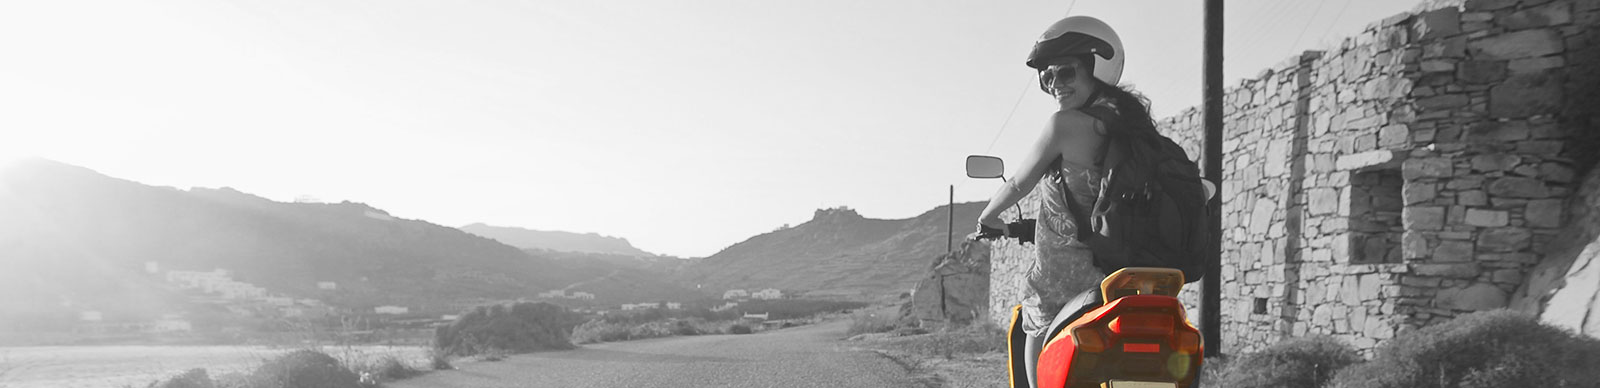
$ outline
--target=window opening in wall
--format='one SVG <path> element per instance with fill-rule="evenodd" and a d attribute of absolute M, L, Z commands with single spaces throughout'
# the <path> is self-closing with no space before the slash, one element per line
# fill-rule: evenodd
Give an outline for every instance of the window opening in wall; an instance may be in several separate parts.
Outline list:
<path fill-rule="evenodd" d="M 1350 242 L 1349 252 L 1351 263 L 1375 263 L 1400 262 L 1402 257 L 1400 239 L 1404 231 L 1401 219 L 1403 207 L 1402 190 L 1403 180 L 1398 169 L 1377 169 L 1353 172 L 1350 181 L 1350 199 L 1349 220 Z"/>
<path fill-rule="evenodd" d="M 1267 310 L 1268 298 L 1254 298 L 1254 303 L 1253 314 L 1266 314 Z"/>

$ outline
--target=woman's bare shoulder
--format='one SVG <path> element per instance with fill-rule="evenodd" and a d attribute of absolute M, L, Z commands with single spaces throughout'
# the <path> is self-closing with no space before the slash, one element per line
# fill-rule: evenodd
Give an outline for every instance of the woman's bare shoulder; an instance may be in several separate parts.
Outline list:
<path fill-rule="evenodd" d="M 1102 126 L 1099 119 L 1080 110 L 1074 109 L 1056 111 L 1052 116 L 1051 121 L 1051 128 L 1059 133 L 1070 134 L 1075 133 L 1092 132 L 1098 134 L 1104 131 L 1100 130 Z"/>

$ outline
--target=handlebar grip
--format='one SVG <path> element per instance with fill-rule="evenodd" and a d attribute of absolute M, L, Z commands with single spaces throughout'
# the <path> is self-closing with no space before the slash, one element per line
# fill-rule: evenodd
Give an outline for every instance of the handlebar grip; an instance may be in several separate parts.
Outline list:
<path fill-rule="evenodd" d="M 1010 236 L 1015 238 L 1022 243 L 1030 243 L 1034 242 L 1034 233 L 1037 219 L 1022 219 L 1018 221 L 1006 224 Z"/>
<path fill-rule="evenodd" d="M 992 239 L 1004 236 L 1004 231 L 998 228 L 993 228 L 980 224 L 979 227 L 980 230 L 976 238 L 982 240 Z"/>

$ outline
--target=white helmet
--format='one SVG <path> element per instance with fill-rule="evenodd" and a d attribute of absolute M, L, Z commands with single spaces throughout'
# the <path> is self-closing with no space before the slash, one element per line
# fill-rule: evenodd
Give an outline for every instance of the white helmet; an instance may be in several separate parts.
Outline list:
<path fill-rule="evenodd" d="M 1095 18 L 1086 16 L 1073 16 L 1061 20 L 1051 25 L 1035 44 L 1026 63 L 1029 67 L 1040 70 L 1046 69 L 1051 61 L 1062 57 L 1093 54 L 1093 76 L 1109 85 L 1117 85 L 1124 65 L 1124 54 L 1122 45 L 1118 36 L 1107 24 Z"/>

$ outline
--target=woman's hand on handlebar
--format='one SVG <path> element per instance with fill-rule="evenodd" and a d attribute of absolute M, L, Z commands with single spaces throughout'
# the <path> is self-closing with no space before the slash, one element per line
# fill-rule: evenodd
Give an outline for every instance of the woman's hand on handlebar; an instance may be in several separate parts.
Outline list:
<path fill-rule="evenodd" d="M 1006 223 L 997 216 L 980 217 L 976 233 L 969 235 L 969 239 L 976 239 L 1000 237 L 1002 236 L 1009 237 L 1010 233 Z"/>

